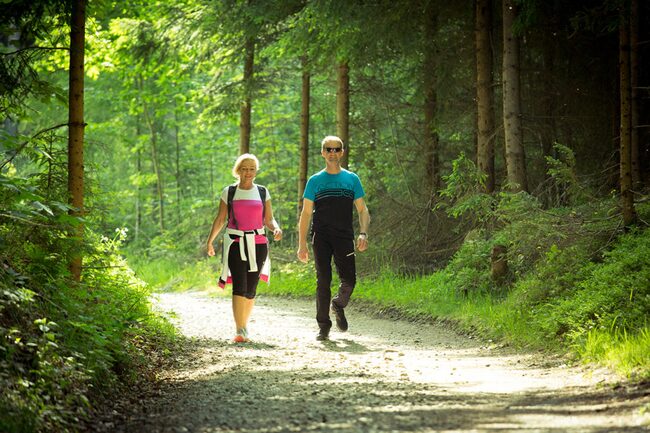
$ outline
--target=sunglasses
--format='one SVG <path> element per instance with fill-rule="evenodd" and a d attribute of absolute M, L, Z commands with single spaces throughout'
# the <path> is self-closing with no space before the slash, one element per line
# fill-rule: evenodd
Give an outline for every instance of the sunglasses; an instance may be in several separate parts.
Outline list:
<path fill-rule="evenodd" d="M 342 151 L 342 147 L 325 147 L 325 151 L 328 153 L 338 153 Z"/>

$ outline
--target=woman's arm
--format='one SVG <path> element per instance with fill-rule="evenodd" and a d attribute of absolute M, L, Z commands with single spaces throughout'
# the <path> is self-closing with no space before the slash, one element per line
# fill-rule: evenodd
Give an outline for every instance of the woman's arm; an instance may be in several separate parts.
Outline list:
<path fill-rule="evenodd" d="M 279 225 L 275 219 L 274 220 L 272 209 L 271 200 L 269 199 L 264 203 L 265 209 L 265 220 L 264 222 L 266 227 L 273 232 L 275 241 L 278 241 L 282 239 L 282 231 Z"/>
<path fill-rule="evenodd" d="M 209 256 L 214 256 L 215 254 L 213 243 L 219 233 L 225 224 L 227 220 L 227 204 L 221 199 L 218 213 L 213 222 L 212 226 L 207 242 L 207 252 Z"/>

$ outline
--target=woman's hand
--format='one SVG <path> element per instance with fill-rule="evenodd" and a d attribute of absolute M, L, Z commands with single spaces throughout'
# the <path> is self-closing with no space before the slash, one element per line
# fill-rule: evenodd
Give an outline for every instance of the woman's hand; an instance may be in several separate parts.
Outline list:
<path fill-rule="evenodd" d="M 282 231 L 280 228 L 281 227 L 277 227 L 273 230 L 274 240 L 277 241 L 278 241 L 282 239 L 283 232 Z"/>
<path fill-rule="evenodd" d="M 207 255 L 211 257 L 215 255 L 215 251 L 213 246 L 212 243 L 209 243 L 207 246 Z"/>

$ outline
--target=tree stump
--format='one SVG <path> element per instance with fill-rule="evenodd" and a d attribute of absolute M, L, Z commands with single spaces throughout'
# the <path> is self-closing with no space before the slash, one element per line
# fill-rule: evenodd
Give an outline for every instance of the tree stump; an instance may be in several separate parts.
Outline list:
<path fill-rule="evenodd" d="M 496 245 L 492 248 L 491 257 L 491 276 L 493 280 L 498 283 L 502 283 L 505 279 L 508 273 L 507 252 L 507 247 L 503 245 Z"/>

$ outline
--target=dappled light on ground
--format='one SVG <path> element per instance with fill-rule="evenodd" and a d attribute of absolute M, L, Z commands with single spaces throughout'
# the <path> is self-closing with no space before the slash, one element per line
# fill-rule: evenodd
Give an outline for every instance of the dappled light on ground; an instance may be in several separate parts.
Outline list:
<path fill-rule="evenodd" d="M 140 409 L 108 423 L 114 432 L 312 432 L 494 432 L 590 432 L 645 431 L 648 417 L 638 409 L 650 401 L 646 388 L 613 391 L 605 374 L 585 375 L 586 371 L 564 365 L 563 361 L 533 354 L 518 354 L 430 325 L 372 318 L 351 308 L 349 312 L 350 330 L 346 334 L 332 330 L 331 341 L 316 342 L 315 306 L 310 302 L 269 298 L 259 298 L 249 331 L 253 340 L 251 344 L 234 344 L 230 301 L 224 297 L 210 298 L 203 294 L 160 294 L 157 304 L 160 309 L 175 312 L 175 322 L 184 334 L 197 339 L 192 352 L 185 354 L 179 369 L 164 373 L 161 389 L 145 398 Z"/>

